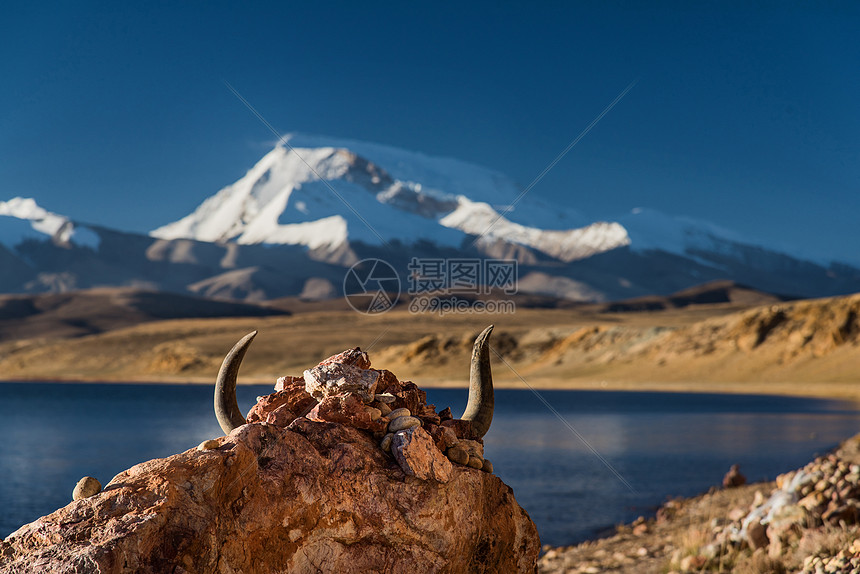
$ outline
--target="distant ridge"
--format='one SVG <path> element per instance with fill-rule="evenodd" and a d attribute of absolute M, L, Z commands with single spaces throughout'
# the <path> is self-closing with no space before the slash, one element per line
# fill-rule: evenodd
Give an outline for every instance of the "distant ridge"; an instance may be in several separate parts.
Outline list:
<path fill-rule="evenodd" d="M 435 157 L 376 144 L 291 135 L 291 149 L 277 145 L 241 178 L 202 201 L 192 213 L 152 231 L 149 236 L 79 222 L 41 207 L 33 199 L 15 198 L 0 203 L 0 293 L 66 292 L 101 287 L 132 287 L 228 300 L 261 301 L 285 298 L 336 299 L 344 296 L 344 279 L 352 265 L 368 257 L 387 261 L 407 286 L 412 258 L 448 261 L 501 259 L 517 262 L 517 294 L 582 304 L 624 301 L 630 308 L 673 307 L 711 298 L 753 296 L 752 291 L 789 294 L 799 297 L 821 297 L 860 292 L 860 266 L 799 255 L 804 251 L 770 247 L 708 222 L 637 207 L 613 220 L 591 221 L 571 208 L 543 203 L 501 173 L 454 159 Z M 685 289 L 716 281 L 729 281 L 736 286 L 721 293 L 681 294 Z M 660 301 L 650 298 L 674 295 L 674 299 Z"/>
<path fill-rule="evenodd" d="M 153 321 L 186 318 L 257 317 L 290 315 L 288 311 L 246 303 L 217 301 L 203 298 L 129 288 L 103 288 L 69 293 L 25 295 L 0 295 L 0 341 L 10 341 L 40 337 L 61 338 L 96 334 Z"/>
<path fill-rule="evenodd" d="M 699 285 L 665 296 L 654 295 L 629 299 L 605 304 L 604 311 L 612 312 L 652 311 L 675 308 L 682 308 L 693 305 L 729 303 L 753 306 L 802 299 L 802 297 L 772 294 L 728 280 L 720 280 Z"/>

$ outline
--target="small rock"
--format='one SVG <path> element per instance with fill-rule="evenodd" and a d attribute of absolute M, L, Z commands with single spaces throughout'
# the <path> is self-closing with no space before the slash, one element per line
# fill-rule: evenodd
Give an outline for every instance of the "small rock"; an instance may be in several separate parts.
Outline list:
<path fill-rule="evenodd" d="M 304 387 L 304 381 L 303 377 L 283 376 L 284 377 L 279 377 L 276 381 L 274 389 L 276 392 L 281 391 L 294 386 L 299 386 Z"/>
<path fill-rule="evenodd" d="M 454 419 L 447 420 L 442 420 L 439 424 L 450 428 L 454 431 L 456 436 L 461 439 L 474 439 L 479 438 L 476 433 L 470 420 Z"/>
<path fill-rule="evenodd" d="M 822 521 L 837 525 L 841 522 L 845 522 L 847 524 L 856 524 L 858 521 L 858 508 L 849 504 L 838 506 L 832 503 L 831 506 L 822 516 Z"/>
<path fill-rule="evenodd" d="M 331 396 L 353 393 L 359 396 L 364 403 L 371 403 L 375 398 L 375 391 L 379 377 L 379 371 L 364 369 L 348 364 L 338 363 L 322 363 L 311 369 L 306 370 L 303 374 L 306 392 L 319 401 Z"/>
<path fill-rule="evenodd" d="M 419 426 L 396 432 L 391 443 L 391 450 L 395 459 L 406 474 L 422 480 L 433 480 L 443 483 L 448 482 L 451 478 L 452 466 L 448 459 L 437 449 L 430 435 Z"/>
<path fill-rule="evenodd" d="M 102 487 L 101 483 L 93 477 L 86 476 L 79 480 L 73 490 L 72 497 L 74 501 L 79 500 L 93 496 L 101 491 Z"/>
<path fill-rule="evenodd" d="M 446 455 L 450 460 L 459 464 L 466 465 L 469 461 L 469 455 L 464 449 L 459 446 L 455 446 L 450 448 L 446 451 Z"/>
<path fill-rule="evenodd" d="M 491 474 L 495 471 L 493 465 L 489 459 L 484 459 L 483 461 L 483 465 L 482 470 Z"/>
<path fill-rule="evenodd" d="M 392 440 L 394 436 L 394 433 L 388 433 L 381 439 L 380 446 L 383 451 L 390 452 L 391 444 Z"/>
<path fill-rule="evenodd" d="M 370 412 L 366 408 L 359 395 L 352 393 L 347 394 L 328 396 L 318 403 L 306 416 L 309 420 L 319 420 L 344 424 L 357 428 L 372 431 L 385 430 L 385 421 L 380 418 L 372 420 Z"/>
<path fill-rule="evenodd" d="M 813 492 L 799 500 L 798 505 L 808 511 L 812 511 L 816 508 L 824 503 L 824 497 L 819 493 Z"/>
<path fill-rule="evenodd" d="M 746 482 L 746 477 L 740 473 L 738 464 L 733 464 L 723 479 L 722 484 L 724 488 L 732 488 L 744 485 Z"/>
<path fill-rule="evenodd" d="M 459 441 L 458 445 L 466 450 L 467 453 L 471 456 L 475 456 L 483 458 L 483 444 L 475 440 L 464 439 Z"/>
<path fill-rule="evenodd" d="M 214 439 L 209 439 L 200 443 L 197 447 L 197 451 L 204 451 L 214 449 L 220 447 L 220 442 Z"/>
<path fill-rule="evenodd" d="M 385 404 L 390 404 L 396 401 L 396 397 L 390 393 L 381 393 L 375 395 L 375 400 L 380 403 Z"/>
<path fill-rule="evenodd" d="M 767 534 L 767 527 L 757 520 L 753 520 L 747 527 L 747 540 L 750 546 L 754 550 L 760 548 L 764 548 L 768 545 L 769 541 Z"/>
<path fill-rule="evenodd" d="M 477 456 L 469 456 L 467 464 L 470 467 L 479 470 L 483 468 L 483 459 Z"/>
<path fill-rule="evenodd" d="M 366 407 L 366 410 L 370 416 L 371 421 L 377 421 L 382 415 L 382 414 L 381 410 L 373 407 Z"/>
<path fill-rule="evenodd" d="M 387 415 L 390 420 L 393 420 L 400 417 L 407 416 L 411 416 L 411 413 L 408 408 L 399 408 L 392 411 Z"/>
<path fill-rule="evenodd" d="M 428 428 L 431 433 L 431 435 L 436 443 L 437 448 L 444 452 L 449 448 L 458 444 L 459 440 L 453 430 L 447 427 L 436 425 Z"/>
<path fill-rule="evenodd" d="M 392 411 L 392 409 L 386 403 L 378 402 L 376 408 L 378 408 L 383 416 L 385 416 L 389 415 Z"/>
<path fill-rule="evenodd" d="M 402 430 L 421 425 L 421 421 L 415 417 L 409 416 L 400 416 L 391 421 L 388 426 L 388 431 L 392 433 Z"/>

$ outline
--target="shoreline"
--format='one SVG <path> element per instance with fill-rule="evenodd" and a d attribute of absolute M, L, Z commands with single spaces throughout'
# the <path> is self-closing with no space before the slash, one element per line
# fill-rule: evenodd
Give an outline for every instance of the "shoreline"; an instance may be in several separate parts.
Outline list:
<path fill-rule="evenodd" d="M 698 495 L 670 499 L 657 510 L 630 523 L 619 525 L 605 536 L 596 536 L 585 541 L 562 546 L 543 545 L 537 568 L 540 574 L 590 573 L 608 571 L 635 574 L 658 574 L 688 572 L 722 572 L 739 570 L 745 572 L 799 572 L 803 574 L 860 572 L 860 516 L 850 510 L 860 503 L 860 434 L 854 434 L 800 468 L 788 471 L 768 481 L 755 482 L 733 487 L 715 486 Z"/>
<path fill-rule="evenodd" d="M 539 378 L 527 385 L 520 380 L 501 379 L 494 381 L 494 387 L 499 390 L 568 391 L 653 392 L 692 394 L 708 394 L 778 396 L 822 400 L 832 400 L 850 403 L 860 407 L 860 384 L 827 382 L 823 383 L 749 382 L 713 382 L 699 383 L 677 382 L 648 382 L 576 380 L 563 382 L 556 379 Z M 0 383 L 84 384 L 124 385 L 129 384 L 152 385 L 195 385 L 199 386 L 214 385 L 214 379 L 168 377 L 145 377 L 117 380 L 105 378 L 72 377 L 66 378 L 18 377 L 13 379 L 0 378 Z M 422 381 L 421 387 L 431 389 L 468 389 L 468 383 L 438 378 L 430 378 Z M 274 388 L 273 378 L 248 377 L 239 381 L 237 386 L 270 385 Z"/>

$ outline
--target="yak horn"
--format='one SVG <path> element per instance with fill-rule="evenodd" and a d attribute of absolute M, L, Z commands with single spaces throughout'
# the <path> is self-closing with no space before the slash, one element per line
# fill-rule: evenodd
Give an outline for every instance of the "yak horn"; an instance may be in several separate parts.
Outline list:
<path fill-rule="evenodd" d="M 492 376 L 489 355 L 489 347 L 488 340 L 493 328 L 493 324 L 479 334 L 475 341 L 471 357 L 469 393 L 467 407 L 461 418 L 472 421 L 472 426 L 478 437 L 483 437 L 488 431 L 492 421 L 494 408 L 494 396 Z"/>
<path fill-rule="evenodd" d="M 214 404 L 215 415 L 223 432 L 227 434 L 242 425 L 246 424 L 246 420 L 239 409 L 236 397 L 236 388 L 238 371 L 243 358 L 253 339 L 257 335 L 257 331 L 253 331 L 240 339 L 226 356 L 222 364 L 215 383 Z"/>

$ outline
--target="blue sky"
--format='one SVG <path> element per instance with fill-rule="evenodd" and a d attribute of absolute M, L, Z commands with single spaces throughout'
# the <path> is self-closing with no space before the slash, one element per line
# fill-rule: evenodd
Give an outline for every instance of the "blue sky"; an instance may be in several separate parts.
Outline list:
<path fill-rule="evenodd" d="M 467 160 L 501 170 L 526 187 L 632 80 L 638 83 L 530 193 L 570 206 L 595 219 L 606 219 L 639 206 L 711 221 L 769 245 L 799 246 L 813 253 L 856 259 L 860 241 L 860 41 L 860 8 L 854 3 L 642 2 L 358 3 L 151 3 L 138 7 L 82 2 L 4 4 L 0 11 L 0 183 L 0 198 L 33 197 L 47 209 L 87 222 L 143 232 L 186 215 L 203 199 L 241 176 L 269 149 L 274 137 L 224 86 L 228 81 L 279 130 L 370 141 Z"/>

